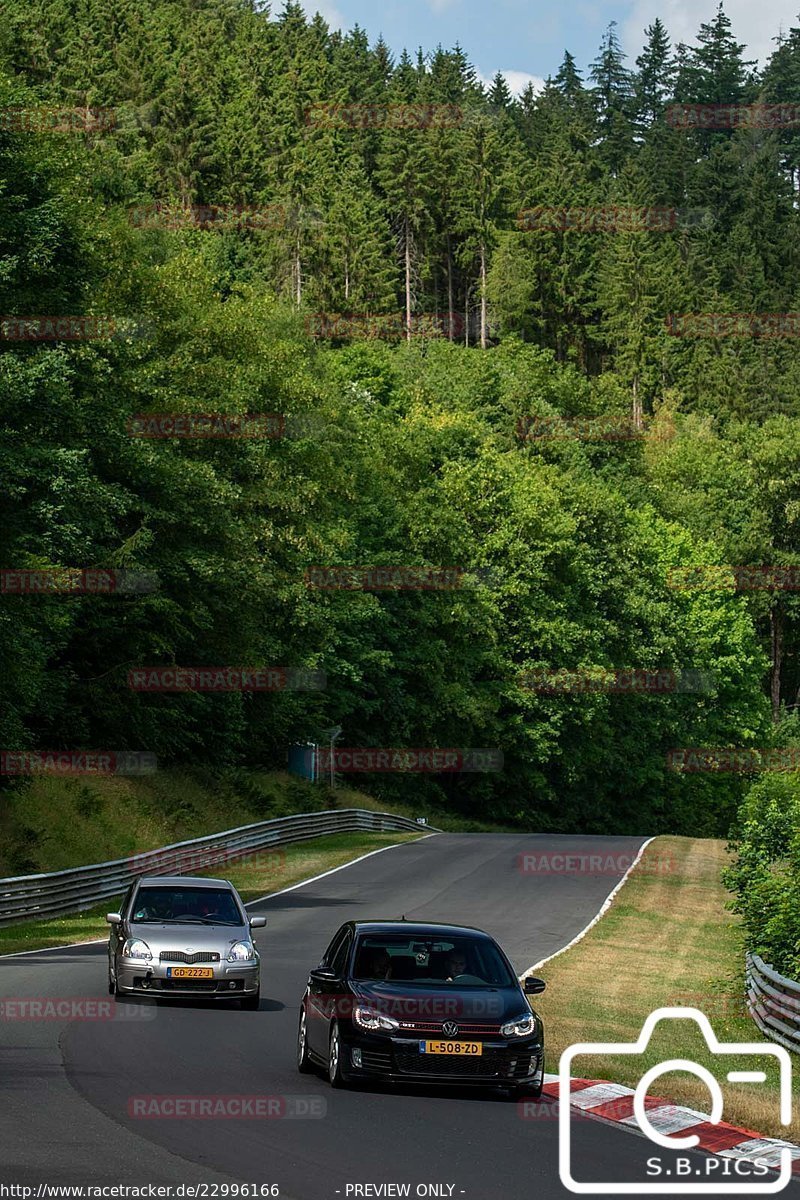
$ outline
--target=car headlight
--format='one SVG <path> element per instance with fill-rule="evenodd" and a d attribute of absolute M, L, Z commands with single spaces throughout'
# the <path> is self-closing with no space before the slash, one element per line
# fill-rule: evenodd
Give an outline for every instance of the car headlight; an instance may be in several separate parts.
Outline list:
<path fill-rule="evenodd" d="M 245 962 L 252 961 L 255 957 L 255 950 L 252 942 L 241 941 L 234 944 L 231 948 L 227 957 L 227 961 L 232 962 Z"/>
<path fill-rule="evenodd" d="M 152 959 L 152 954 L 147 943 L 140 939 L 134 938 L 125 941 L 122 951 L 124 957 L 149 961 Z"/>
<path fill-rule="evenodd" d="M 399 1029 L 399 1022 L 393 1018 L 364 1006 L 358 1006 L 354 1009 L 353 1018 L 356 1024 L 362 1028 L 370 1031 Z"/>
<path fill-rule="evenodd" d="M 501 1035 L 508 1038 L 529 1036 L 535 1033 L 537 1028 L 537 1018 L 531 1013 L 527 1013 L 516 1018 L 502 1025 L 500 1031 Z"/>

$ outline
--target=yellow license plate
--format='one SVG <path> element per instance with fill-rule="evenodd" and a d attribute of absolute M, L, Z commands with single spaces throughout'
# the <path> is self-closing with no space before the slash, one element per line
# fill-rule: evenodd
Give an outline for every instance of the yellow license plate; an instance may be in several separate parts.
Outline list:
<path fill-rule="evenodd" d="M 482 1043 L 478 1042 L 438 1041 L 420 1041 L 420 1053 L 456 1056 L 482 1056 Z"/>
<path fill-rule="evenodd" d="M 169 968 L 167 972 L 167 977 L 174 979 L 213 979 L 213 969 L 209 968 L 180 967 L 178 968 Z"/>

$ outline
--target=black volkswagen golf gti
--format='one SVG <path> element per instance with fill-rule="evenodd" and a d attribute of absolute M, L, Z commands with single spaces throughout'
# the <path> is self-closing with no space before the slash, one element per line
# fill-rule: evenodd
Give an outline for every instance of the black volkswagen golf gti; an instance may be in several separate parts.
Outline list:
<path fill-rule="evenodd" d="M 541 1096 L 544 1068 L 543 1024 L 526 997 L 544 991 L 544 981 L 527 977 L 523 990 L 507 957 L 490 935 L 477 929 L 441 924 L 420 924 L 403 921 L 345 922 L 332 940 L 319 966 L 311 971 L 300 1011 L 297 1054 L 298 1070 L 306 1073 L 316 1065 L 325 1068 L 332 1086 L 341 1087 L 360 1079 L 503 1087 L 513 1095 Z"/>

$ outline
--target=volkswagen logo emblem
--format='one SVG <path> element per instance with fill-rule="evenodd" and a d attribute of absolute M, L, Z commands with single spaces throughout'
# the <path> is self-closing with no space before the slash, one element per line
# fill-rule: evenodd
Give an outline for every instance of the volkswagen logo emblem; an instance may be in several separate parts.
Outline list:
<path fill-rule="evenodd" d="M 443 1023 L 442 1030 L 445 1036 L 453 1038 L 459 1035 L 459 1027 L 454 1021 L 448 1021 Z"/>

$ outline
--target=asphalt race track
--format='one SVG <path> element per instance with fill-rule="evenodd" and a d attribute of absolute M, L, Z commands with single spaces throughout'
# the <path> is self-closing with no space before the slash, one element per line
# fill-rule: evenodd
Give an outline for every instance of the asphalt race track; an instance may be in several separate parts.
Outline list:
<path fill-rule="evenodd" d="M 568 1196 L 558 1177 L 558 1121 L 523 1118 L 517 1104 L 494 1094 L 406 1088 L 333 1091 L 322 1078 L 297 1074 L 294 1061 L 298 1009 L 309 967 L 316 965 L 335 928 L 346 918 L 410 918 L 477 924 L 497 936 L 520 972 L 569 942 L 592 919 L 619 878 L 609 874 L 522 874 L 517 867 L 520 853 L 635 856 L 643 838 L 477 835 L 438 835 L 375 854 L 351 866 L 255 906 L 270 922 L 257 936 L 263 962 L 262 1001 L 259 1013 L 198 1003 L 137 1001 L 121 1004 L 113 1020 L 0 1020 L 0 1183 L 113 1184 L 247 1183 L 276 1185 L 288 1200 L 315 1200 L 404 1194 L 385 1190 L 353 1191 L 353 1185 L 410 1184 L 413 1197 L 419 1185 L 440 1185 L 428 1194 L 467 1200 Z M 107 1001 L 105 946 L 92 946 L 0 959 L 0 999 L 78 997 Z M 140 1119 L 127 1115 L 131 1096 L 296 1096 L 293 1106 L 322 1109 L 324 1116 L 269 1119 Z M 658 1149 L 641 1137 L 596 1120 L 581 1123 L 576 1174 L 581 1179 L 640 1183 L 646 1179 L 645 1160 Z"/>

